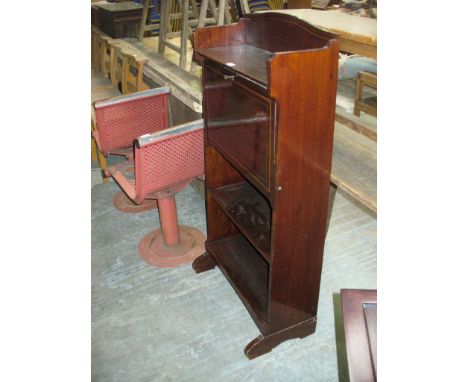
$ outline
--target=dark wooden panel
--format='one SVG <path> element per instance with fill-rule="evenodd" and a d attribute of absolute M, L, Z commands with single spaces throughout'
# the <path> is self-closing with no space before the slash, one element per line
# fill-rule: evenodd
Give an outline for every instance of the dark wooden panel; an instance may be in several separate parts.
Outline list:
<path fill-rule="evenodd" d="M 366 324 L 369 346 L 374 373 L 376 374 L 377 366 L 377 303 L 364 303 L 363 305 L 364 313 Z"/>
<path fill-rule="evenodd" d="M 245 43 L 272 52 L 285 52 L 309 49 L 318 49 L 323 48 L 328 44 L 330 35 L 318 29 L 312 29 L 309 24 L 292 16 L 270 13 L 267 18 L 259 14 L 249 14 L 247 22 L 249 23 L 246 28 L 246 34 Z"/>
<path fill-rule="evenodd" d="M 219 205 L 214 198 L 210 189 L 222 186 L 228 184 L 236 184 L 240 182 L 244 182 L 245 178 L 236 170 L 215 150 L 210 146 L 205 146 L 205 174 L 206 178 L 205 185 L 205 189 L 207 224 L 207 239 L 210 241 L 218 240 L 224 237 L 239 233 L 238 229 L 228 217 Z"/>
<path fill-rule="evenodd" d="M 343 318 L 348 366 L 350 382 L 375 382 L 377 379 L 377 370 L 375 366 L 377 363 L 377 342 L 376 331 L 377 309 L 377 290 L 342 289 L 340 293 L 342 302 Z"/>
<path fill-rule="evenodd" d="M 272 239 L 272 269 L 271 302 L 272 315 L 276 321 L 277 329 L 284 326 L 286 322 L 299 322 L 317 314 L 317 310 L 327 221 L 330 174 L 331 169 L 336 91 L 338 52 L 337 40 L 331 40 L 329 50 L 298 52 L 279 55 L 272 60 L 270 90 L 271 96 L 278 100 L 279 114 L 277 142 L 276 200 L 272 223 L 275 233 Z"/>
<path fill-rule="evenodd" d="M 198 52 L 199 49 L 231 45 L 238 45 L 245 44 L 245 25 L 242 21 L 238 23 L 216 27 L 209 27 L 199 28 L 194 35 L 194 45 L 196 48 L 194 59 L 199 59 Z"/>
<path fill-rule="evenodd" d="M 211 146 L 207 145 L 205 148 L 205 169 L 206 179 L 205 184 L 208 189 L 213 189 L 224 185 L 241 183 L 245 181 L 245 178 L 218 152 Z"/>
<path fill-rule="evenodd" d="M 94 4 L 99 10 L 99 18 L 104 32 L 113 38 L 136 37 L 142 15 L 142 5 L 131 2 L 126 2 L 124 3 L 114 3 Z"/>

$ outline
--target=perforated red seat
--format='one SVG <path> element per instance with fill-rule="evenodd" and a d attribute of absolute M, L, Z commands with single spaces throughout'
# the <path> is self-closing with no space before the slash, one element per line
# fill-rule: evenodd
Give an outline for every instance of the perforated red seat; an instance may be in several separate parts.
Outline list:
<path fill-rule="evenodd" d="M 92 132 L 99 149 L 106 158 L 109 154 L 122 155 L 128 158 L 133 158 L 133 141 L 140 136 L 162 130 L 167 129 L 168 125 L 168 99 L 170 92 L 169 87 L 162 87 L 95 102 L 93 105 L 96 123 L 96 127 Z M 142 203 L 137 206 L 122 193 L 118 193 L 114 199 L 114 206 L 124 212 L 139 212 L 148 210 L 157 206 L 156 202 Z"/>
<path fill-rule="evenodd" d="M 175 194 L 189 185 L 194 178 L 203 176 L 204 169 L 203 119 L 195 121 L 150 134 L 145 134 L 134 141 L 134 159 L 108 168 L 109 173 L 128 196 L 137 204 L 149 199 L 158 199 L 161 229 L 153 231 L 144 237 L 139 244 L 139 252 L 141 257 L 150 264 L 161 267 L 173 267 L 186 262 L 191 262 L 197 257 L 204 253 L 205 235 L 194 228 L 178 225 L 175 198 Z"/>

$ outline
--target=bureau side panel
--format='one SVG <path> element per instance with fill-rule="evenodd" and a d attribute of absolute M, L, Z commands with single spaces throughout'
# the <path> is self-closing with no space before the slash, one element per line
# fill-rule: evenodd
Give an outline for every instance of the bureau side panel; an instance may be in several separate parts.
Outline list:
<path fill-rule="evenodd" d="M 278 101 L 279 108 L 278 112 L 277 141 L 276 201 L 272 219 L 272 269 L 270 277 L 271 319 L 271 332 L 316 316 L 318 301 L 326 227 L 333 140 L 338 54 L 338 43 L 333 39 L 328 49 L 309 52 L 298 52 L 277 55 L 272 61 L 270 68 L 271 78 L 270 95 Z"/>

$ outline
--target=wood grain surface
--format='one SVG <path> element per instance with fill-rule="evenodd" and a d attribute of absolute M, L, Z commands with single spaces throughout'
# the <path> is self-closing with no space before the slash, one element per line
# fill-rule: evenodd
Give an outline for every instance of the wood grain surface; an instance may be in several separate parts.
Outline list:
<path fill-rule="evenodd" d="M 315 26 L 337 33 L 340 41 L 340 50 L 373 58 L 377 58 L 377 19 L 356 16 L 334 11 L 324 11 L 308 9 L 291 9 L 287 10 L 268 11 L 268 12 L 283 13 L 295 16 Z"/>

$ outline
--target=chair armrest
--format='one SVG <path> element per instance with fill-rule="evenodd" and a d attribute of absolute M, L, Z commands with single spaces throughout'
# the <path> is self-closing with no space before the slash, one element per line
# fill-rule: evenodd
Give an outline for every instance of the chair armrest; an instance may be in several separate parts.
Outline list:
<path fill-rule="evenodd" d="M 136 93 L 114 97 L 109 99 L 97 101 L 94 102 L 94 108 L 97 110 L 104 107 L 113 106 L 128 102 L 136 101 L 150 96 L 167 94 L 168 95 L 171 93 L 169 87 L 161 87 L 157 88 L 151 89 Z"/>
<path fill-rule="evenodd" d="M 135 178 L 136 192 L 135 201 L 138 203 L 145 198 L 153 196 L 157 193 L 191 181 L 195 178 L 204 174 L 204 153 L 203 120 L 201 119 L 155 133 L 144 135 L 135 140 Z"/>
<path fill-rule="evenodd" d="M 204 124 L 202 119 L 197 120 L 193 121 L 163 130 L 149 134 L 142 135 L 135 140 L 135 144 L 137 148 L 141 148 L 148 145 L 162 140 L 167 137 L 173 137 L 179 135 L 183 133 L 194 131 L 203 128 Z"/>

